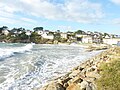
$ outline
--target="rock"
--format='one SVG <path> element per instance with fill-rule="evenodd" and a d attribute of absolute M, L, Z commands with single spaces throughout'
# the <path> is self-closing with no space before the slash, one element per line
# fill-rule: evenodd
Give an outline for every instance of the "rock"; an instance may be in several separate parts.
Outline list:
<path fill-rule="evenodd" d="M 69 86 L 68 86 L 66 90 L 82 90 L 79 84 L 74 84 L 76 83 L 72 84 Z"/>
<path fill-rule="evenodd" d="M 87 68 L 86 70 L 86 68 L 82 70 L 80 74 L 81 76 L 86 77 Z"/>
<path fill-rule="evenodd" d="M 69 86 L 68 83 L 64 83 L 63 87 L 64 85 L 64 88 L 67 88 Z"/>
<path fill-rule="evenodd" d="M 74 70 L 71 71 L 78 70 L 78 66 L 72 69 Z"/>
<path fill-rule="evenodd" d="M 78 75 L 79 73 L 80 75 L 80 70 L 75 70 L 68 76 L 71 78 L 72 78 Z"/>
<path fill-rule="evenodd" d="M 69 86 L 70 85 L 74 83 L 80 83 L 84 80 L 79 76 L 77 76 L 67 82 Z"/>
<path fill-rule="evenodd" d="M 86 81 L 84 81 L 82 82 L 81 82 L 80 86 L 81 84 L 81 89 L 83 90 L 84 88 L 85 90 L 88 85 L 88 82 Z"/>
<path fill-rule="evenodd" d="M 84 80 L 79 76 L 76 76 L 76 77 L 72 79 L 73 83 L 80 83 Z"/>
<path fill-rule="evenodd" d="M 83 67 L 81 67 L 81 66 L 77 68 L 81 71 L 85 68 Z"/>
<path fill-rule="evenodd" d="M 93 82 L 97 79 L 95 78 L 91 77 L 87 77 L 83 79 L 86 81 L 89 82 Z"/>
<path fill-rule="evenodd" d="M 94 83 L 90 83 L 89 86 L 90 86 L 92 90 L 97 90 L 96 85 Z"/>
<path fill-rule="evenodd" d="M 53 82 L 44 87 L 39 90 L 65 90 L 65 89 L 62 85 L 58 83 Z"/>
<path fill-rule="evenodd" d="M 92 90 L 92 88 L 87 81 L 85 81 L 81 82 L 80 86 L 81 84 L 81 89 L 84 90 Z"/>
<path fill-rule="evenodd" d="M 86 72 L 86 76 L 88 77 L 95 78 L 99 78 L 101 76 L 95 71 L 93 72 Z"/>
<path fill-rule="evenodd" d="M 73 78 L 68 78 L 70 77 L 66 78 L 63 80 L 62 81 L 63 86 L 65 82 L 66 83 Z"/>

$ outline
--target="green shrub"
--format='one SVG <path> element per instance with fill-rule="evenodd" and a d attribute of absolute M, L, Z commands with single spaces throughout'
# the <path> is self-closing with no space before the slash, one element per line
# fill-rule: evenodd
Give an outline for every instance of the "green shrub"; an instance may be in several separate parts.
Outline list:
<path fill-rule="evenodd" d="M 99 78 L 96 82 L 98 90 L 120 90 L 120 57 L 118 56 L 115 57 L 117 58 L 112 58 L 112 61 L 110 63 L 106 63 L 105 65 L 105 63 L 100 66 L 102 67 L 100 67 L 102 71 L 101 74 L 101 78 Z"/>

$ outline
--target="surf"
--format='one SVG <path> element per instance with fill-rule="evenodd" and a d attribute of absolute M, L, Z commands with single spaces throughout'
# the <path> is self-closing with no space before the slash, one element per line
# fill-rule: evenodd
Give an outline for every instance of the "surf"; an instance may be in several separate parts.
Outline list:
<path fill-rule="evenodd" d="M 32 49 L 34 44 L 30 43 L 32 44 L 28 44 L 24 46 L 20 47 L 6 48 L 0 48 L 0 59 L 4 59 L 12 56 L 18 53 L 22 53 L 27 52 L 32 50 L 30 49 Z"/>

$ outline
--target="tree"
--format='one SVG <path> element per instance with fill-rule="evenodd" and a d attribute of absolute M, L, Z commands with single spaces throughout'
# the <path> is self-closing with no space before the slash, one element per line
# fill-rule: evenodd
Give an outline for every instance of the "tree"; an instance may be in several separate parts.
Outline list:
<path fill-rule="evenodd" d="M 43 30 L 43 27 L 36 27 L 32 29 L 35 31 L 42 30 Z"/>
<path fill-rule="evenodd" d="M 2 29 L 5 30 L 3 29 L 8 29 L 8 27 L 7 26 L 3 26 Z"/>
<path fill-rule="evenodd" d="M 109 35 L 108 33 L 104 33 L 104 36 Z"/>
<path fill-rule="evenodd" d="M 54 40 L 60 41 L 61 37 L 60 33 L 56 33 L 55 35 L 54 33 Z"/>
<path fill-rule="evenodd" d="M 29 39 L 28 38 L 28 36 L 24 33 L 26 32 L 23 32 L 16 37 L 19 38 L 21 40 Z"/>
<path fill-rule="evenodd" d="M 85 32 L 81 30 L 79 30 L 74 33 L 78 34 L 85 34 Z"/>
<path fill-rule="evenodd" d="M 36 43 L 40 43 L 41 41 L 41 36 L 36 33 L 37 32 L 32 32 L 30 37 L 30 41 Z"/>

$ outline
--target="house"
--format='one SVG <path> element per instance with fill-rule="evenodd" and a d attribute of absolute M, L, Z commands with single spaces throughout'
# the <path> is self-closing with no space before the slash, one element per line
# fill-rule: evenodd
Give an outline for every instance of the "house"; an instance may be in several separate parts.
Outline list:
<path fill-rule="evenodd" d="M 106 35 L 104 38 L 108 39 L 112 37 L 108 36 L 110 35 Z"/>
<path fill-rule="evenodd" d="M 41 36 L 46 39 L 54 40 L 52 39 L 54 39 L 54 35 L 51 33 L 43 33 Z"/>
<path fill-rule="evenodd" d="M 82 43 L 92 43 L 93 41 L 92 40 L 92 36 L 83 36 L 82 39 Z"/>
<path fill-rule="evenodd" d="M 23 33 L 21 32 L 25 32 L 25 30 L 21 28 L 16 29 L 18 28 L 13 28 L 10 32 L 13 34 L 17 35 Z"/>
<path fill-rule="evenodd" d="M 82 43 L 82 38 L 88 35 L 79 34 L 75 34 L 75 36 L 77 40 L 77 41 L 81 41 Z"/>
<path fill-rule="evenodd" d="M 8 35 L 10 31 L 6 29 L 1 31 L 3 32 L 2 33 L 7 36 Z"/>
<path fill-rule="evenodd" d="M 98 44 L 103 43 L 103 42 L 102 38 L 103 40 L 102 35 L 98 34 L 94 34 L 92 37 L 92 39 L 93 43 L 97 43 Z"/>
<path fill-rule="evenodd" d="M 24 33 L 29 36 L 30 36 L 32 32 L 33 31 L 28 30 Z"/>
<path fill-rule="evenodd" d="M 120 41 L 118 41 L 117 46 L 120 46 Z"/>
<path fill-rule="evenodd" d="M 67 33 L 60 33 L 61 38 L 63 39 L 67 39 Z"/>
<path fill-rule="evenodd" d="M 44 33 L 48 34 L 50 31 L 48 30 L 44 30 Z"/>
<path fill-rule="evenodd" d="M 120 42 L 120 38 L 103 38 L 103 42 L 104 44 L 115 45 L 119 42 Z"/>
<path fill-rule="evenodd" d="M 6 26 L 4 26 L 0 28 L 0 32 L 1 34 L 8 35 L 9 33 L 8 27 Z"/>
<path fill-rule="evenodd" d="M 45 32 L 43 30 L 39 30 L 39 29 L 35 31 L 38 35 L 41 35 Z"/>
<path fill-rule="evenodd" d="M 113 35 L 114 38 L 120 38 L 120 35 Z"/>
<path fill-rule="evenodd" d="M 86 34 L 89 35 L 93 35 L 93 32 L 89 31 L 87 31 Z"/>
<path fill-rule="evenodd" d="M 70 41 L 75 39 L 75 37 L 74 32 L 72 32 L 68 31 L 67 33 L 67 37 Z"/>

